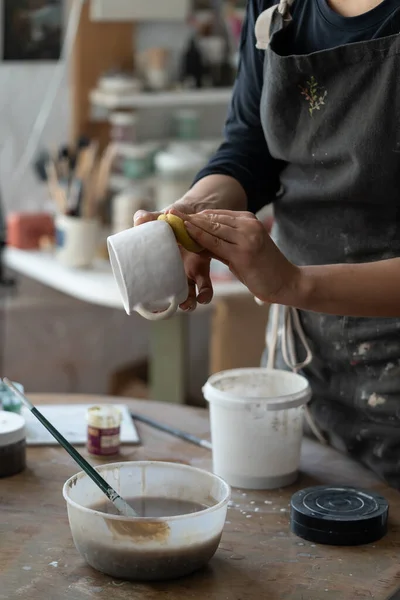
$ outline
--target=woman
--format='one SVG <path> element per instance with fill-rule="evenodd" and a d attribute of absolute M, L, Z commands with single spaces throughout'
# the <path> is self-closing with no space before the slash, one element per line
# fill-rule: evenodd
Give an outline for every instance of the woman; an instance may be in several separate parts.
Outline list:
<path fill-rule="evenodd" d="M 300 312 L 284 310 L 280 317 L 289 333 L 277 349 L 278 317 L 276 313 L 270 337 L 276 366 L 302 368 L 314 388 L 310 411 L 315 430 L 338 449 L 345 450 L 375 471 L 391 485 L 400 489 L 400 77 L 400 2 L 396 0 L 282 0 L 276 8 L 274 0 L 249 0 L 241 47 L 241 60 L 223 145 L 197 179 L 192 189 L 172 209 L 187 215 L 187 230 L 208 252 L 184 257 L 192 291 L 183 309 L 192 310 L 197 302 L 210 302 L 212 291 L 209 274 L 209 255 L 224 260 L 259 300 L 288 307 L 296 307 Z M 275 203 L 274 244 L 253 214 L 270 201 Z M 138 214 L 137 223 L 154 216 Z"/>

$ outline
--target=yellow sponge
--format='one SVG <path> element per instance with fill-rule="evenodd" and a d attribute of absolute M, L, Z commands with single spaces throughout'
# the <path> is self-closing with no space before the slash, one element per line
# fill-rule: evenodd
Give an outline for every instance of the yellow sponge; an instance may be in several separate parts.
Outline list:
<path fill-rule="evenodd" d="M 158 220 L 162 220 L 167 222 L 172 228 L 177 241 L 182 247 L 189 251 L 194 253 L 198 253 L 202 251 L 202 249 L 189 235 L 187 231 L 183 220 L 179 217 L 175 215 L 171 214 L 163 214 L 158 217 Z"/>

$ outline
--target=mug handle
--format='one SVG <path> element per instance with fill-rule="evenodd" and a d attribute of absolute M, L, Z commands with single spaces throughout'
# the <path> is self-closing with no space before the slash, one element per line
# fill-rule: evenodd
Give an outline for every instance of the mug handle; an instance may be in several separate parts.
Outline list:
<path fill-rule="evenodd" d="M 155 321 L 166 319 L 172 316 L 177 310 L 179 305 L 178 300 L 175 296 L 171 296 L 173 297 L 168 298 L 170 305 L 165 311 L 159 312 L 152 312 L 144 308 L 142 304 L 137 305 L 134 310 L 143 317 L 148 320 Z"/>

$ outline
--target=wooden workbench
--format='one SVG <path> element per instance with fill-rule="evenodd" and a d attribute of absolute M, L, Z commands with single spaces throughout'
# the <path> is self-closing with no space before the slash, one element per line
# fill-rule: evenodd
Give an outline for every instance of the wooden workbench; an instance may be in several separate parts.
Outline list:
<path fill-rule="evenodd" d="M 23 474 L 0 481 L 0 600 L 14 600 L 25 598 L 32 600 L 85 600 L 89 598 L 112 600 L 206 600 L 349 600 L 368 599 L 385 600 L 400 584 L 400 494 L 377 481 L 370 473 L 333 450 L 306 440 L 303 447 L 301 480 L 291 488 L 273 492 L 233 492 L 234 506 L 229 509 L 226 527 L 219 551 L 207 569 L 181 581 L 146 585 L 116 581 L 93 570 L 85 564 L 75 549 L 70 535 L 65 504 L 61 492 L 64 481 L 78 470 L 64 451 L 58 448 L 30 448 L 28 454 L 28 468 Z M 301 487 L 329 483 L 355 485 L 377 490 L 387 498 L 390 504 L 390 532 L 383 541 L 369 546 L 345 549 L 313 545 L 290 534 L 288 526 L 288 505 L 292 493 Z M 140 431 L 142 446 L 123 449 L 123 460 L 155 459 L 184 462 L 203 468 L 211 468 L 210 453 L 142 425 Z M 180 406 L 132 401 L 135 410 L 205 437 L 209 432 L 207 411 Z M 58 396 L 58 402 L 99 402 L 99 397 Z M 54 397 L 32 396 L 35 403 L 54 401 Z"/>

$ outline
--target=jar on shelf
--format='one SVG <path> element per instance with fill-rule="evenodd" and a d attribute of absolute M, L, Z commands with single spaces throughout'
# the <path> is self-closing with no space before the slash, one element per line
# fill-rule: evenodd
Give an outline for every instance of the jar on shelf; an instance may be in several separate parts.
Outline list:
<path fill-rule="evenodd" d="M 185 152 L 176 148 L 174 152 L 170 149 L 159 153 L 155 158 L 156 176 L 155 201 L 157 210 L 161 211 L 171 204 L 175 202 L 187 192 L 191 185 L 195 176 L 205 163 L 204 155 L 188 150 Z"/>
<path fill-rule="evenodd" d="M 148 144 L 129 144 L 121 145 L 118 151 L 122 162 L 122 171 L 124 176 L 131 180 L 143 179 L 152 175 L 153 171 L 153 153 Z"/>
<path fill-rule="evenodd" d="M 191 140 L 199 140 L 200 120 L 200 116 L 198 111 L 193 109 L 182 109 L 175 112 L 174 119 L 174 130 L 177 139 L 190 141 Z"/>
<path fill-rule="evenodd" d="M 136 132 L 137 118 L 136 114 L 131 112 L 113 112 L 110 116 L 110 123 L 111 127 L 110 136 L 112 141 L 118 143 L 135 143 L 137 138 Z"/>
<path fill-rule="evenodd" d="M 111 205 L 111 217 L 112 235 L 133 227 L 133 216 L 137 210 L 146 209 L 150 209 L 151 193 L 148 185 L 136 183 L 112 198 Z"/>
<path fill-rule="evenodd" d="M 151 172 L 153 175 L 155 171 L 155 158 L 160 151 L 164 148 L 165 142 L 158 141 L 149 141 L 142 144 L 143 148 L 147 149 L 150 166 Z"/>
<path fill-rule="evenodd" d="M 136 142 L 136 129 L 137 117 L 134 113 L 124 112 L 112 112 L 109 120 L 111 125 L 110 134 L 111 143 L 115 144 L 119 147 L 128 144 L 132 144 Z M 118 151 L 113 161 L 112 172 L 118 174 L 122 174 L 123 172 L 124 159 Z"/>

